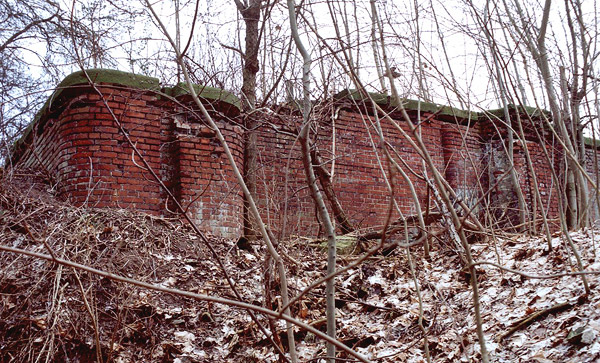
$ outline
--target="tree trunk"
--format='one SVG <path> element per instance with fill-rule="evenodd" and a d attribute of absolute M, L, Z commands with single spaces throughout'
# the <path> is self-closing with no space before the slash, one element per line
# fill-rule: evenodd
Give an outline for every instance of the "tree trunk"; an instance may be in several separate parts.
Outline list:
<path fill-rule="evenodd" d="M 305 174 L 310 191 L 311 196 L 314 202 L 326 231 L 328 241 L 327 246 L 327 275 L 334 275 L 336 268 L 336 238 L 334 229 L 326 207 L 320 191 L 316 183 L 316 179 L 311 159 L 309 139 L 311 103 L 310 96 L 310 69 L 312 61 L 310 54 L 306 49 L 300 38 L 297 24 L 294 0 L 287 0 L 291 32 L 298 51 L 301 53 L 303 61 L 303 71 L 302 75 L 303 93 L 303 107 L 302 111 L 303 119 L 303 125 L 298 137 L 302 150 L 302 158 Z M 335 276 L 326 281 L 326 301 L 327 335 L 335 340 L 336 334 L 335 284 Z M 332 343 L 327 343 L 326 349 L 327 359 L 327 363 L 336 363 L 336 348 Z"/>
<path fill-rule="evenodd" d="M 311 151 L 312 157 L 312 161 L 313 167 L 321 185 L 324 193 L 330 204 L 335 218 L 339 224 L 341 230 L 343 234 L 349 233 L 355 230 L 355 228 L 350 221 L 335 193 L 335 191 L 331 182 L 331 174 L 321 165 L 321 161 L 317 150 Z"/>
<path fill-rule="evenodd" d="M 258 58 L 260 42 L 259 29 L 260 13 L 262 0 L 249 0 L 248 4 L 243 4 L 239 1 L 235 1 L 238 10 L 242 16 L 245 24 L 245 51 L 243 55 L 243 66 L 242 73 L 243 81 L 241 90 L 242 96 L 242 108 L 246 113 L 244 120 L 244 125 L 246 129 L 246 134 L 244 156 L 244 177 L 249 190 L 253 197 L 256 197 L 257 189 L 256 173 L 257 171 L 257 138 L 256 129 L 259 125 L 255 117 L 248 116 L 248 112 L 255 108 L 256 100 L 256 76 L 260 68 Z M 249 239 L 255 239 L 257 233 L 256 222 L 249 211 L 247 199 L 245 197 L 244 204 L 244 236 Z"/>

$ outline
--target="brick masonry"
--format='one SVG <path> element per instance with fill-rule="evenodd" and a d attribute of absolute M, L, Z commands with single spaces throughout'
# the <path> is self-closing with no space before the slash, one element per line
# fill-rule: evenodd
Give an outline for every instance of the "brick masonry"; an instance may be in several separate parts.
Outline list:
<path fill-rule="evenodd" d="M 423 111 L 420 116 L 421 122 L 417 123 L 417 112 L 409 110 L 411 120 L 420 134 L 434 164 L 455 192 L 455 200 L 461 200 L 479 215 L 485 208 L 504 226 L 518 224 L 514 193 L 508 183 L 506 159 L 499 163 L 497 155 L 504 155 L 502 143 L 489 132 L 489 121 L 460 124 Z M 390 169 L 385 157 L 375 125 L 375 118 L 354 107 L 342 107 L 334 121 L 328 120 L 320 122 L 316 136 L 317 146 L 327 169 L 333 174 L 336 195 L 356 227 L 378 227 L 384 223 L 390 204 L 389 178 L 384 177 Z M 285 234 L 312 235 L 320 232 L 314 216 L 315 210 L 308 192 L 300 158 L 300 149 L 294 137 L 273 132 L 273 128 L 292 129 L 299 125 L 288 120 L 282 122 L 280 117 L 270 121 L 260 132 L 260 149 L 259 190 L 263 214 L 268 217 L 270 224 L 282 228 L 285 224 Z M 540 214 L 544 211 L 549 218 L 557 217 L 557 194 L 552 181 L 552 169 L 538 141 L 527 141 L 542 196 L 542 204 L 534 202 L 532 175 L 527 166 L 522 146 L 515 144 L 515 166 L 521 187 L 529 207 L 537 209 L 536 222 L 541 222 Z M 424 166 L 423 160 L 393 123 L 382 119 L 380 122 L 385 141 L 395 152 L 392 156 L 404 169 L 415 188 L 422 208 L 428 207 L 435 209 L 435 199 L 423 178 L 431 178 L 433 173 Z M 393 219 L 399 217 L 396 206 L 404 216 L 415 214 L 415 203 L 407 182 L 396 172 L 393 182 L 395 186 Z M 412 135 L 407 124 L 399 115 L 394 121 L 406 134 Z M 555 149 L 550 145 L 545 145 L 552 155 Z"/>
<path fill-rule="evenodd" d="M 13 160 L 26 167 L 42 167 L 53 176 L 60 195 L 74 204 L 103 208 L 129 208 L 156 215 L 179 216 L 173 202 L 152 175 L 151 169 L 201 227 L 217 235 L 234 238 L 243 232 L 243 198 L 223 149 L 210 128 L 193 110 L 191 102 L 180 96 L 176 102 L 150 90 L 110 83 L 100 83 L 98 88 L 104 99 L 89 86 L 79 86 L 62 93 L 61 100 L 36 120 L 13 154 Z M 390 203 L 389 183 L 394 183 L 394 199 L 401 213 L 407 215 L 415 213 L 415 203 L 405 179 L 397 172 L 390 181 L 388 163 L 385 157 L 374 116 L 351 104 L 339 101 L 321 117 L 313 133 L 324 167 L 332 173 L 335 192 L 353 223 L 360 227 L 378 227 L 384 222 Z M 407 109 L 431 156 L 433 162 L 460 199 L 478 212 L 489 207 L 504 224 L 515 221 L 501 217 L 514 208 L 514 197 L 506 186 L 507 163 L 502 157 L 504 145 L 500 138 L 506 130 L 493 118 L 480 119 L 476 122 L 433 112 Z M 314 235 L 320 233 L 314 206 L 308 193 L 300 156 L 300 147 L 293 134 L 300 122 L 296 115 L 260 116 L 264 122 L 258 131 L 259 151 L 257 176 L 259 206 L 266 223 L 278 234 Z M 537 137 L 527 128 L 526 141 L 534 166 L 543 200 L 542 205 L 534 202 L 533 179 L 526 162 L 522 142 L 515 142 L 515 168 L 531 213 L 534 203 L 538 215 L 544 210 L 550 218 L 556 217 L 558 194 L 552 180 L 553 164 L 548 161 L 542 144 L 552 156 L 557 152 L 551 141 Z M 435 208 L 435 201 L 424 180 L 431 177 L 431 171 L 424 167 L 423 160 L 398 129 L 416 140 L 406 121 L 392 112 L 395 123 L 380 119 L 381 131 L 395 161 L 403 167 L 416 189 L 421 206 Z M 235 117 L 226 117 L 216 108 L 212 114 L 228 142 L 238 168 L 243 167 L 244 133 Z M 145 159 L 147 166 L 136 156 L 122 131 L 127 134 Z M 120 121 L 124 130 L 119 129 L 112 115 Z M 395 208 L 393 217 L 399 217 Z"/>
<path fill-rule="evenodd" d="M 53 176 L 60 195 L 75 205 L 103 208 L 121 208 L 134 209 L 155 215 L 174 216 L 180 214 L 149 170 L 154 172 L 201 227 L 218 235 L 232 238 L 237 236 L 242 222 L 242 196 L 215 133 L 199 119 L 188 113 L 182 105 L 162 99 L 154 92 L 103 84 L 98 88 L 106 102 L 91 87 L 81 88 L 56 110 L 34 124 L 16 155 L 21 166 L 43 168 Z M 238 165 L 243 163 L 243 141 L 241 128 L 218 119 L 219 115 L 215 114 Z M 147 163 L 148 168 L 135 153 L 114 120 L 114 114 Z"/>

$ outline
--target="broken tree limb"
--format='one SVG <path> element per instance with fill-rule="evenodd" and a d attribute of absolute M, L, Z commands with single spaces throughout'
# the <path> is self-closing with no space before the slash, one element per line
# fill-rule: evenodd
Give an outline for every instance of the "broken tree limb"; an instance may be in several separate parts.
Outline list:
<path fill-rule="evenodd" d="M 400 218 L 389 224 L 387 231 L 386 232 L 386 236 L 390 236 L 404 229 L 404 220 Z M 357 238 L 362 241 L 366 241 L 375 239 L 379 239 L 383 236 L 381 231 L 372 231 L 361 234 L 357 234 Z M 424 223 L 428 226 L 440 220 L 442 216 L 440 212 L 427 212 L 426 210 L 424 218 Z M 412 228 L 419 227 L 418 222 L 418 215 L 414 214 L 409 216 L 405 217 L 408 228 Z"/>
<path fill-rule="evenodd" d="M 323 167 L 319 153 L 315 150 L 311 151 L 312 157 L 312 161 L 313 167 L 321 185 L 324 193 L 330 204 L 335 218 L 338 223 L 343 234 L 349 233 L 355 230 L 355 227 L 353 226 L 344 210 L 337 197 L 331 181 L 331 174 Z"/>
<path fill-rule="evenodd" d="M 575 303 L 568 302 L 564 302 L 555 305 L 549 308 L 539 311 L 530 314 L 513 324 L 513 327 L 505 333 L 498 337 L 497 340 L 500 343 L 504 339 L 510 336 L 516 332 L 530 325 L 534 322 L 539 320 L 553 313 L 556 313 L 564 311 L 576 305 Z"/>

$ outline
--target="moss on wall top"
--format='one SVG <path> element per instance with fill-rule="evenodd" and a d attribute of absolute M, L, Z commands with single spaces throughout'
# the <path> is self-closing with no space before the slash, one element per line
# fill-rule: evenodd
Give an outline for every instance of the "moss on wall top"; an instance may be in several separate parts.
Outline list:
<path fill-rule="evenodd" d="M 402 107 L 409 111 L 414 111 L 419 110 L 423 112 L 437 113 L 440 116 L 456 120 L 458 122 L 467 122 L 483 120 L 493 118 L 504 119 L 504 112 L 503 108 L 479 112 L 463 110 L 445 105 L 409 99 L 401 99 Z M 368 94 L 378 105 L 387 110 L 397 108 L 399 104 L 393 101 L 391 97 L 385 94 L 368 92 Z M 336 100 L 348 99 L 363 102 L 368 99 L 362 93 L 354 89 L 349 90 L 345 89 L 334 96 Z M 525 106 L 526 107 L 518 107 L 532 117 L 538 117 L 544 114 L 550 117 L 549 112 L 545 110 L 541 110 L 537 108 Z M 518 106 L 512 104 L 508 106 L 511 111 L 517 110 Z"/>
<path fill-rule="evenodd" d="M 528 106 L 519 106 L 512 104 L 507 105 L 509 112 L 518 109 L 525 113 L 531 117 L 539 117 L 543 114 L 550 118 L 552 117 L 549 111 L 536 108 Z M 499 108 L 497 109 L 490 110 L 479 112 L 483 116 L 493 116 L 500 119 L 504 119 L 504 108 Z"/>
<path fill-rule="evenodd" d="M 41 121 L 43 129 L 43 122 L 48 115 L 60 108 L 60 107 L 69 96 L 65 92 L 81 86 L 89 85 L 89 82 L 83 71 L 77 71 L 67 76 L 59 84 L 35 116 L 24 132 L 22 137 L 16 141 L 13 147 L 13 154 L 19 152 L 18 150 L 23 147 L 25 142 L 31 133 L 35 125 Z M 160 81 L 156 78 L 110 69 L 89 69 L 85 71 L 92 82 L 111 84 L 145 90 L 159 90 L 160 85 Z"/>
<path fill-rule="evenodd" d="M 145 90 L 158 90 L 160 82 L 159 79 L 141 75 L 109 69 L 89 69 L 85 71 L 93 83 L 105 83 L 118 85 Z M 57 89 L 60 90 L 75 85 L 90 84 L 83 71 L 78 71 L 69 75 L 58 85 Z"/>
<path fill-rule="evenodd" d="M 230 117 L 236 117 L 241 111 L 241 103 L 240 99 L 231 93 L 222 89 L 206 86 L 194 84 L 193 87 L 195 92 L 201 100 L 204 100 L 214 108 L 219 111 Z M 174 98 L 191 97 L 189 89 L 186 83 L 180 83 L 175 86 L 166 88 L 162 91 L 167 95 Z"/>
<path fill-rule="evenodd" d="M 596 149 L 600 148 L 600 140 L 596 139 L 592 137 L 584 137 L 584 144 L 588 147 L 592 148 L 596 148 Z"/>
<path fill-rule="evenodd" d="M 359 90 L 353 89 L 345 89 L 334 95 L 334 99 L 339 100 L 347 98 L 352 100 L 359 101 L 367 100 Z M 383 107 L 391 105 L 391 97 L 385 94 L 372 92 L 367 92 L 370 98 L 377 104 Z"/>
<path fill-rule="evenodd" d="M 159 90 L 159 80 L 156 78 L 108 69 L 88 69 L 86 72 L 92 82 L 96 84 L 101 83 L 111 84 L 145 90 Z M 80 86 L 85 86 L 90 84 L 83 71 L 78 71 L 69 75 L 63 79 L 41 109 L 37 113 L 32 123 L 34 123 L 48 113 L 52 111 L 53 105 L 62 104 L 66 98 L 71 96 L 64 93 L 68 90 L 72 90 Z"/>
<path fill-rule="evenodd" d="M 87 88 L 91 80 L 94 84 L 108 84 L 148 91 L 163 91 L 167 96 L 178 98 L 189 96 L 189 91 L 183 82 L 174 87 L 161 89 L 160 80 L 156 78 L 112 69 L 86 69 L 88 70 L 74 72 L 62 80 L 26 129 L 23 135 L 13 146 L 13 154 L 18 154 L 20 150 L 31 133 L 35 125 L 40 125 L 40 131 L 47 117 L 55 112 L 60 112 L 61 108 L 69 98 L 76 94 L 76 88 Z M 239 115 L 241 108 L 241 102 L 236 96 L 229 92 L 217 88 L 194 85 L 194 89 L 201 99 L 218 111 L 230 117 Z"/>
<path fill-rule="evenodd" d="M 401 104 L 405 110 L 416 111 L 436 113 L 441 116 L 451 117 L 458 120 L 477 121 L 480 115 L 478 112 L 468 111 L 459 109 L 445 105 L 409 99 L 401 99 Z M 400 105 L 386 94 L 368 92 L 369 97 L 372 98 L 375 103 L 385 109 L 398 108 Z M 362 93 L 354 89 L 346 89 L 333 96 L 336 100 L 349 99 L 356 101 L 366 101 L 367 99 Z"/>

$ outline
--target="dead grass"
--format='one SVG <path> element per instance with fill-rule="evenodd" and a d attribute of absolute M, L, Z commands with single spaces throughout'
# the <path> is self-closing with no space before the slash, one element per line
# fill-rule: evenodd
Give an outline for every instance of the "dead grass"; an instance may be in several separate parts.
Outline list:
<path fill-rule="evenodd" d="M 224 305 L 204 303 L 127 285 L 45 261 L 11 253 L 0 252 L 0 362 L 164 362 L 277 362 L 279 356 L 245 312 Z M 199 293 L 232 298 L 232 294 L 219 267 L 191 229 L 178 221 L 121 210 L 75 208 L 57 198 L 54 187 L 43 175 L 29 171 L 17 171 L 0 176 L 0 244 L 47 254 L 49 247 L 58 257 L 142 281 Z M 600 298 L 594 294 L 586 304 L 573 304 L 584 291 L 576 275 L 550 280 L 534 280 L 480 265 L 481 299 L 489 348 L 496 362 L 559 361 L 596 362 L 600 357 Z M 376 255 L 337 278 L 338 337 L 342 342 L 377 362 L 423 361 L 422 333 L 418 326 L 418 307 L 412 277 L 408 268 L 405 250 L 397 249 L 385 256 Z M 425 260 L 419 248 L 412 249 L 424 304 L 424 324 L 434 362 L 478 361 L 478 354 L 470 291 L 457 256 L 448 243 L 436 240 L 432 245 L 431 260 Z M 553 252 L 544 251 L 546 244 L 542 239 L 504 236 L 495 244 L 488 240 L 474 241 L 472 247 L 477 261 L 501 261 L 503 265 L 537 275 L 559 273 L 573 270 L 572 258 L 557 235 Z M 210 241 L 246 302 L 264 306 L 265 249 L 257 242 L 248 250 L 240 250 L 234 241 L 210 237 Z M 289 285 L 294 296 L 326 272 L 325 253 L 318 245 L 312 246 L 308 239 L 298 238 L 280 242 L 279 247 L 297 263 L 288 263 Z M 325 296 L 322 285 L 304 296 L 293 308 L 293 315 L 316 327 L 323 328 Z M 600 255 L 595 252 L 600 236 L 595 229 L 572 233 L 572 237 L 581 249 L 588 270 L 600 269 Z M 317 361 L 325 352 L 323 342 L 302 331 L 295 331 L 301 361 Z M 570 309 L 552 314 L 521 329 L 500 343 L 496 341 L 522 318 L 561 303 L 569 303 Z M 567 337 L 582 326 L 591 343 L 574 343 Z M 273 310 L 281 307 L 277 280 L 269 285 Z M 339 257 L 340 268 L 355 259 L 356 254 Z M 283 322 L 274 322 L 278 335 L 285 339 Z M 589 278 L 595 291 L 600 279 L 595 275 Z M 261 324 L 268 325 L 261 315 Z"/>
<path fill-rule="evenodd" d="M 102 278 L 44 261 L 8 253 L 0 253 L 0 337 L 0 361 L 110 361 L 125 350 L 144 361 L 170 359 L 172 353 L 178 353 L 176 348 L 162 347 L 158 353 L 156 343 L 165 340 L 163 335 L 169 330 L 168 318 L 156 310 L 156 306 L 176 304 L 183 306 L 190 303 L 181 298 L 166 295 L 158 296 Z M 200 266 L 206 254 L 189 228 L 177 221 L 120 210 L 75 208 L 57 198 L 54 194 L 55 190 L 44 176 L 36 172 L 20 170 L 2 176 L 0 183 L 0 244 L 47 253 L 49 247 L 56 256 L 117 274 L 152 283 L 168 283 L 177 277 L 182 266 Z M 191 284 L 180 280 L 179 288 L 197 289 L 203 278 L 198 275 Z M 161 299 L 153 304 L 146 304 L 140 300 L 140 294 L 151 299 Z M 97 352 L 96 325 L 101 354 Z M 221 240 L 213 238 L 215 247 L 219 248 Z"/>

